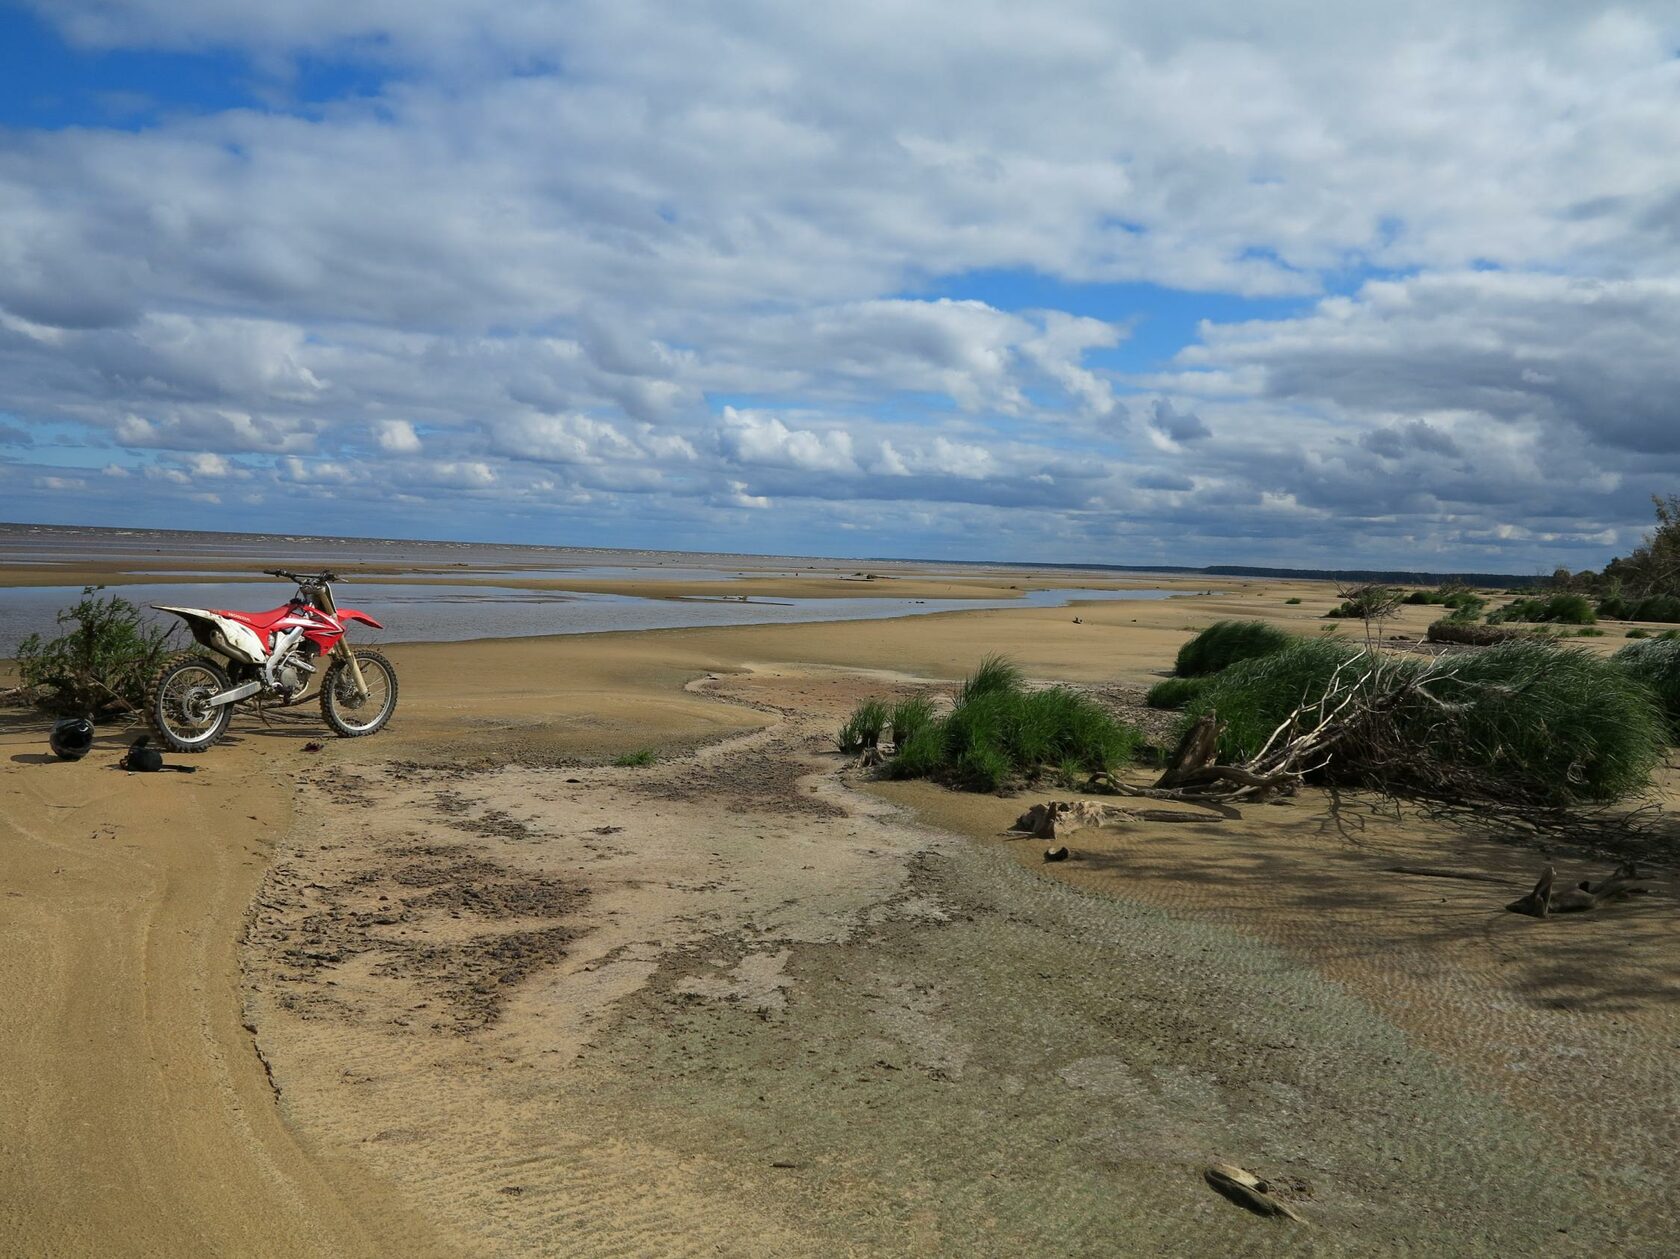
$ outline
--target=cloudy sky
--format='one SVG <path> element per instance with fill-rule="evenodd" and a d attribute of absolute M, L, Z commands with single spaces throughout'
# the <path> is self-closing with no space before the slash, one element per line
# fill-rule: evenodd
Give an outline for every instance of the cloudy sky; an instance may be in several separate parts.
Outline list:
<path fill-rule="evenodd" d="M 653 4 L 640 0 L 0 0 L 0 519 L 778 552 L 1117 562 L 1365 564 L 1533 571 L 1597 565 L 1644 532 L 1650 494 L 1680 486 L 1680 6 L 1423 0 L 1404 5 L 1125 0 L 861 0 L 830 6 L 751 0 Z"/>

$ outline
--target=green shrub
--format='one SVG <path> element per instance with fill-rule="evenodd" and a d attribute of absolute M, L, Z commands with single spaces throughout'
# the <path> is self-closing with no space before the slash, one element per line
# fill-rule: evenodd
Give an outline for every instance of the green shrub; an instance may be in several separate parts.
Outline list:
<path fill-rule="evenodd" d="M 657 760 L 657 752 L 651 748 L 643 748 L 635 751 L 623 754 L 615 758 L 612 763 L 615 767 L 626 768 L 646 767 L 655 764 Z"/>
<path fill-rule="evenodd" d="M 1263 622 L 1226 620 L 1210 625 L 1181 647 L 1176 657 L 1175 672 L 1181 677 L 1193 677 L 1216 673 L 1237 661 L 1259 657 L 1284 650 L 1297 640 L 1293 635 Z"/>
<path fill-rule="evenodd" d="M 1593 627 L 1578 630 L 1573 637 L 1582 638 L 1596 638 L 1606 636 L 1606 631 Z"/>
<path fill-rule="evenodd" d="M 1593 625 L 1597 618 L 1592 604 L 1584 595 L 1563 593 L 1539 598 L 1519 598 L 1487 617 L 1490 625 L 1513 621 L 1578 625 Z"/>
<path fill-rule="evenodd" d="M 98 597 L 101 586 L 86 586 L 81 601 L 57 614 L 56 624 L 75 627 L 48 642 L 33 633 L 18 645 L 16 657 L 21 684 L 43 706 L 54 710 L 94 715 L 142 708 L 146 689 L 170 650 L 171 629 L 143 624 L 139 608 L 121 596 Z"/>
<path fill-rule="evenodd" d="M 1630 630 L 1626 633 L 1625 637 L 1629 639 L 1647 639 L 1651 637 L 1650 632 L 1642 628 L 1635 628 Z"/>
<path fill-rule="evenodd" d="M 1632 677 L 1648 688 L 1661 705 L 1668 723 L 1671 740 L 1680 738 L 1680 638 L 1654 638 L 1624 646 L 1610 659 Z"/>
<path fill-rule="evenodd" d="M 1407 595 L 1403 601 L 1407 605 L 1441 605 L 1452 609 L 1454 619 L 1466 619 L 1478 615 L 1486 605 L 1487 600 L 1462 587 L 1449 585 L 1440 587 L 1432 591 L 1414 590 Z"/>
<path fill-rule="evenodd" d="M 1151 687 L 1144 700 L 1149 707 L 1170 710 L 1184 708 L 1206 685 L 1206 677 L 1190 678 L 1175 677 L 1164 680 Z"/>
<path fill-rule="evenodd" d="M 1610 619 L 1655 622 L 1680 622 L 1680 595 L 1657 595 L 1633 599 L 1614 594 L 1599 601 L 1598 614 Z"/>
<path fill-rule="evenodd" d="M 882 733 L 888 723 L 888 713 L 884 704 L 877 700 L 868 700 L 858 706 L 837 735 L 836 742 L 841 751 L 848 754 L 855 754 L 878 747 Z"/>
<path fill-rule="evenodd" d="M 935 712 L 933 702 L 927 696 L 917 695 L 898 701 L 891 709 L 888 718 L 894 744 L 898 746 L 904 745 L 919 731 L 935 721 Z"/>
<path fill-rule="evenodd" d="M 1299 597 L 1291 597 L 1285 600 L 1285 604 L 1291 606 L 1300 605 L 1303 600 Z"/>
<path fill-rule="evenodd" d="M 1430 766 L 1475 774 L 1488 790 L 1537 803 L 1557 804 L 1617 800 L 1646 786 L 1665 740 L 1663 718 L 1648 688 L 1623 667 L 1579 649 L 1561 649 L 1540 641 L 1508 642 L 1447 662 L 1430 688 L 1434 701 L 1419 696 L 1393 711 L 1386 728 L 1393 743 L 1380 765 L 1353 739 L 1341 747 L 1330 771 L 1338 780 L 1357 784 L 1379 778 L 1388 786 L 1410 773 L 1410 786 L 1425 793 L 1438 785 Z M 1213 710 L 1221 721 L 1220 756 L 1235 760 L 1253 755 L 1297 706 L 1319 700 L 1340 665 L 1364 671 L 1363 653 L 1318 640 L 1266 658 L 1239 663 L 1214 678 L 1186 711 L 1186 724 Z M 1388 658 L 1381 664 L 1386 686 L 1415 677 L 1429 665 L 1420 660 Z"/>
<path fill-rule="evenodd" d="M 1376 585 L 1368 585 L 1357 590 L 1341 604 L 1324 613 L 1326 619 L 1378 620 L 1391 614 L 1403 600 L 1393 588 Z"/>

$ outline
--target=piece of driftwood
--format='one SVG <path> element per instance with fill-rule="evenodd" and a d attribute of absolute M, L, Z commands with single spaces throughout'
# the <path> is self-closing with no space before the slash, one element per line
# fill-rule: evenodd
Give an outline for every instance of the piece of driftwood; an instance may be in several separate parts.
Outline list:
<path fill-rule="evenodd" d="M 1442 868 L 1399 865 L 1386 868 L 1388 872 L 1414 876 L 1483 882 L 1509 886 L 1514 884 L 1514 880 L 1500 876 L 1468 871 L 1459 871 Z"/>
<path fill-rule="evenodd" d="M 1126 811 L 1094 801 L 1049 801 L 1034 805 L 1018 817 L 1012 829 L 1035 838 L 1054 839 L 1067 832 L 1088 827 L 1098 827 L 1113 819 L 1131 817 Z"/>
<path fill-rule="evenodd" d="M 1245 1169 L 1230 1164 L 1214 1163 L 1205 1169 L 1204 1177 L 1211 1186 L 1229 1200 L 1259 1215 L 1271 1217 L 1282 1217 L 1299 1222 L 1303 1219 L 1292 1207 L 1270 1193 L 1268 1183 Z"/>
<path fill-rule="evenodd" d="M 1571 888 L 1555 889 L 1556 872 L 1553 866 L 1547 865 L 1530 893 L 1505 906 L 1508 911 L 1542 919 L 1554 913 L 1588 912 L 1607 902 L 1649 892 L 1649 879 L 1640 875 L 1635 864 L 1627 863 L 1599 882 L 1583 881 Z"/>
<path fill-rule="evenodd" d="M 1194 775 L 1203 772 L 1211 765 L 1217 752 L 1218 724 L 1214 714 L 1210 713 L 1201 718 L 1184 733 L 1167 762 L 1165 769 L 1153 786 L 1157 790 L 1179 788 Z"/>

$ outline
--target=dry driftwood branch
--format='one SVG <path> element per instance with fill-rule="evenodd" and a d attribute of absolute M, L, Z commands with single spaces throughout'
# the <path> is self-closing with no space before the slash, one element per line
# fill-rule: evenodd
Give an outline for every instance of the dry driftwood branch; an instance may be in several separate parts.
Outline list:
<path fill-rule="evenodd" d="M 1554 887 L 1556 877 L 1555 866 L 1546 866 L 1535 886 L 1529 893 L 1506 906 L 1509 911 L 1543 919 L 1551 913 L 1588 912 L 1606 902 L 1649 891 L 1649 879 L 1640 875 L 1635 864 L 1627 863 L 1598 883 L 1583 881 L 1574 887 L 1559 890 Z"/>
<path fill-rule="evenodd" d="M 1188 777 L 1205 769 L 1213 760 L 1217 751 L 1218 724 L 1215 714 L 1206 714 L 1182 736 L 1164 771 L 1154 784 L 1156 791 L 1180 787 Z"/>
<path fill-rule="evenodd" d="M 1204 1170 L 1204 1177 L 1215 1190 L 1236 1204 L 1262 1216 L 1287 1218 L 1299 1222 L 1304 1222 L 1299 1214 L 1285 1202 L 1271 1195 L 1268 1183 L 1245 1169 L 1230 1164 L 1214 1163 Z"/>
<path fill-rule="evenodd" d="M 1509 886 L 1513 884 L 1513 880 L 1500 876 L 1467 871 L 1459 871 L 1442 868 L 1400 865 L 1386 868 L 1388 872 L 1416 876 L 1491 883 Z"/>

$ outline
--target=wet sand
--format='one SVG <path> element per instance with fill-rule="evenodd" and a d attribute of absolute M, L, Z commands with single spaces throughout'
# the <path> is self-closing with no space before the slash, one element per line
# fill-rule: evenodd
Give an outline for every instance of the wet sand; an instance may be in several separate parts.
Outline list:
<path fill-rule="evenodd" d="M 1209 825 L 1140 824 L 1077 835 L 1078 860 L 1053 868 L 1000 831 L 1027 802 L 872 782 L 828 750 L 830 732 L 858 698 L 959 677 L 988 651 L 1008 651 L 1036 678 L 1140 689 L 1165 670 L 1188 631 L 1225 615 L 1263 615 L 1308 634 L 1335 597 L 1327 586 L 1232 582 L 1220 597 L 855 623 L 396 646 L 403 707 L 385 734 L 304 751 L 324 731 L 308 710 L 261 722 L 244 714 L 193 776 L 121 774 L 116 731 L 84 763 L 43 765 L 41 722 L 12 711 L 0 727 L 0 1110 L 0 1251 L 33 1254 L 751 1254 L 1664 1253 L 1676 1217 L 1675 940 L 1668 896 L 1582 919 L 1535 923 L 1501 913 L 1502 887 L 1397 877 L 1384 867 L 1423 860 L 1526 881 L 1541 859 L 1468 833 L 1354 812 L 1364 829 L 1340 832 L 1316 796 Z M 1213 1195 L 1199 1177 L 1212 1157 L 1269 1174 L 1311 1224 L 1258 1220 Z M 1389 632 L 1420 633 L 1432 609 L 1413 608 Z M 659 759 L 638 769 L 608 763 L 643 748 Z M 1584 878 L 1603 863 L 1553 854 Z"/>

